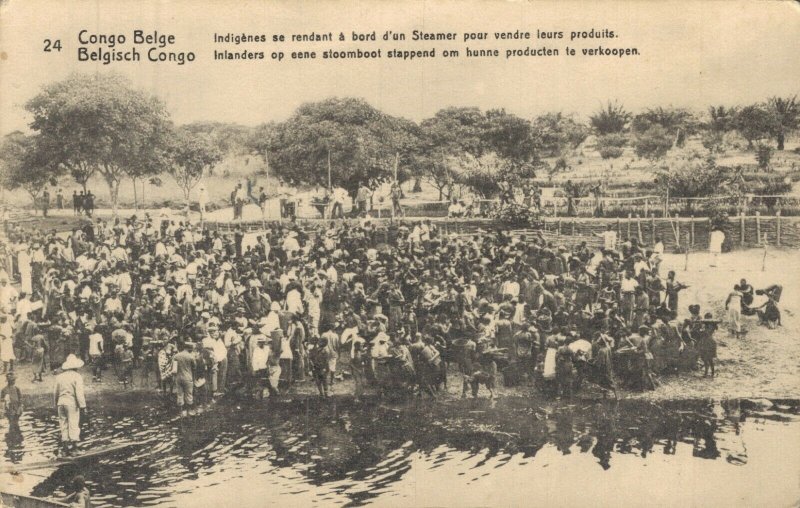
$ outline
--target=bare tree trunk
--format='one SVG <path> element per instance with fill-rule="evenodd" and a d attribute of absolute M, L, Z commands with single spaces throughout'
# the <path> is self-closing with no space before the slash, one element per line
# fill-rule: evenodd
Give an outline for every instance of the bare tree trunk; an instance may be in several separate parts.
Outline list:
<path fill-rule="evenodd" d="M 135 177 L 131 177 L 132 183 L 133 183 L 134 197 L 134 209 L 138 211 L 138 199 L 137 182 L 137 178 Z"/>
<path fill-rule="evenodd" d="M 191 187 L 187 184 L 188 185 L 184 185 L 182 189 L 184 194 L 185 204 L 185 214 L 187 219 L 189 218 L 190 208 L 190 197 Z"/>
<path fill-rule="evenodd" d="M 109 187 L 109 193 L 111 201 L 112 207 L 112 212 L 115 217 L 117 216 L 118 207 L 118 203 L 119 187 L 120 184 L 119 180 L 112 177 L 107 177 L 107 183 Z"/>

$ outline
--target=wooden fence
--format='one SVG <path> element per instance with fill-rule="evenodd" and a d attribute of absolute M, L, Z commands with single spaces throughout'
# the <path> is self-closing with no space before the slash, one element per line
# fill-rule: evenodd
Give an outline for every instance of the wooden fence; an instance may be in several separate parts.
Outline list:
<path fill-rule="evenodd" d="M 710 219 L 706 217 L 644 217 L 632 214 L 624 218 L 575 218 L 553 217 L 544 219 L 542 229 L 517 227 L 489 219 L 474 218 L 462 219 L 432 218 L 442 234 L 464 236 L 500 230 L 510 230 L 513 234 L 534 236 L 540 233 L 548 240 L 567 245 L 576 245 L 584 241 L 592 248 L 603 244 L 599 235 L 610 226 L 617 232 L 618 239 L 623 240 L 634 237 L 646 245 L 652 245 L 659 237 L 667 249 L 688 248 L 695 250 L 704 250 L 708 248 L 711 229 Z M 758 213 L 751 215 L 730 216 L 722 228 L 726 236 L 724 248 L 729 250 L 762 246 L 765 240 L 769 246 L 800 248 L 800 216 L 785 217 L 779 214 L 769 216 Z M 224 232 L 233 232 L 237 226 L 246 232 L 262 232 L 268 223 L 255 221 L 236 223 L 207 223 L 208 228 Z M 297 220 L 301 227 L 311 230 L 329 222 L 320 220 Z M 390 219 L 372 219 L 372 222 L 388 223 Z M 409 223 L 418 219 L 405 219 Z"/>
<path fill-rule="evenodd" d="M 710 219 L 706 217 L 646 217 L 630 215 L 625 218 L 602 219 L 572 218 L 549 218 L 544 221 L 546 231 L 562 236 L 596 237 L 610 225 L 617 233 L 619 239 L 635 238 L 647 245 L 653 245 L 658 237 L 668 249 L 685 248 L 703 250 L 708 248 L 712 227 Z M 800 248 L 800 217 L 784 217 L 779 214 L 772 216 L 765 216 L 757 212 L 753 215 L 730 216 L 728 221 L 721 227 L 726 236 L 724 247 L 728 250 L 761 246 L 765 242 L 771 246 Z"/>

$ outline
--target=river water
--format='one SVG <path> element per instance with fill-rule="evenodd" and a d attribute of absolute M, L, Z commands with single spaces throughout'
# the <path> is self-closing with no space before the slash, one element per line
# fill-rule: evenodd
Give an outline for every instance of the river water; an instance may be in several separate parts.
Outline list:
<path fill-rule="evenodd" d="M 63 486 L 80 470 L 86 477 L 96 506 L 260 506 L 359 505 L 406 506 L 578 506 L 591 502 L 592 506 L 686 505 L 703 506 L 788 506 L 800 498 L 800 422 L 798 401 L 760 401 L 690 401 L 655 403 L 645 401 L 550 403 L 520 398 L 456 401 L 417 401 L 385 405 L 375 402 L 301 400 L 276 403 L 222 401 L 201 415 L 182 421 L 156 400 L 144 405 L 134 394 L 126 394 L 93 410 L 84 445 L 89 448 L 113 443 L 136 442 L 129 448 L 75 463 L 21 473 L 12 480 L 16 488 L 37 496 L 63 496 Z M 57 441 L 57 421 L 52 411 L 35 410 L 21 419 L 21 436 L 8 434 L 4 420 L 3 463 L 27 464 L 53 458 Z"/>

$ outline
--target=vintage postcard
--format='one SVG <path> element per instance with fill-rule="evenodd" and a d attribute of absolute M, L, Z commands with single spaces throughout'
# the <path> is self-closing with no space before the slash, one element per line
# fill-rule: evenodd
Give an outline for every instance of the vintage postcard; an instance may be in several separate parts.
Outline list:
<path fill-rule="evenodd" d="M 800 501 L 800 62 L 800 3 L 791 1 L 215 0 L 1 0 L 0 13 L 0 507 L 258 507 L 262 506 L 497 507 L 797 506 Z"/>

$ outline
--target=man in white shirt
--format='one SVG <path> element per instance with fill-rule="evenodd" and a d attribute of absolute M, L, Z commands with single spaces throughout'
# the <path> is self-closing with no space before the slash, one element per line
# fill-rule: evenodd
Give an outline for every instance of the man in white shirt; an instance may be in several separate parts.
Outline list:
<path fill-rule="evenodd" d="M 100 382 L 102 374 L 102 364 L 103 344 L 104 340 L 102 335 L 98 333 L 99 327 L 95 325 L 93 333 L 89 335 L 89 356 L 93 374 L 93 381 Z"/>
<path fill-rule="evenodd" d="M 633 312 L 635 305 L 635 291 L 639 284 L 635 279 L 631 271 L 627 271 L 620 284 L 621 300 L 621 306 L 622 316 L 628 323 L 632 323 Z"/>
<path fill-rule="evenodd" d="M 123 270 L 117 274 L 116 279 L 116 283 L 118 287 L 121 294 L 125 295 L 129 293 L 132 287 L 132 280 L 130 275 L 127 271 Z"/>
<path fill-rule="evenodd" d="M 9 284 L 7 277 L 0 278 L 0 312 L 5 313 L 10 313 L 14 310 L 18 296 L 18 292 L 14 287 Z"/>
<path fill-rule="evenodd" d="M 615 250 L 617 245 L 617 233 L 612 229 L 612 225 L 610 223 L 605 231 L 596 235 L 603 238 L 604 244 L 604 248 L 611 251 Z"/>
<path fill-rule="evenodd" d="M 302 315 L 304 312 L 304 308 L 301 295 L 298 289 L 293 287 L 286 295 L 286 307 L 289 312 L 293 312 L 297 315 Z"/>
<path fill-rule="evenodd" d="M 260 327 L 260 332 L 265 335 L 269 336 L 273 330 L 280 328 L 279 313 L 281 309 L 279 302 L 272 302 L 270 310 L 266 317 L 262 318 L 259 322 Z"/>
<path fill-rule="evenodd" d="M 27 293 L 22 292 L 19 296 L 16 306 L 16 314 L 20 322 L 28 319 L 28 315 L 32 310 L 32 303 L 29 299 Z"/>
<path fill-rule="evenodd" d="M 500 292 L 504 295 L 508 294 L 512 296 L 512 298 L 518 298 L 520 290 L 520 286 L 518 282 L 511 279 L 507 279 L 503 284 Z"/>
<path fill-rule="evenodd" d="M 724 242 L 725 238 L 725 233 L 716 227 L 710 234 L 709 243 L 709 251 L 711 255 L 711 261 L 710 266 L 714 267 L 718 266 L 719 259 L 722 251 L 722 246 Z"/>

